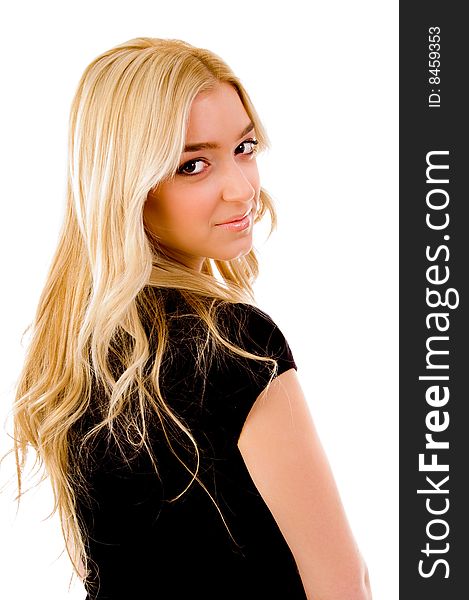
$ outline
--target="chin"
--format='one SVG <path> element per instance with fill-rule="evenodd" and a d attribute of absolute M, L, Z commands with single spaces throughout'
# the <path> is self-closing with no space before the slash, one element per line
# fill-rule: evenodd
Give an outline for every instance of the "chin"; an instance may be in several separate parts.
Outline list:
<path fill-rule="evenodd" d="M 217 253 L 217 255 L 213 257 L 215 261 L 216 260 L 229 261 L 237 259 L 247 255 L 252 249 L 252 243 L 246 244 L 243 248 L 239 248 L 230 252 L 228 251 Z"/>
<path fill-rule="evenodd" d="M 221 261 L 230 261 L 235 260 L 247 255 L 250 252 L 251 248 L 248 249 L 248 250 L 236 253 L 237 254 L 228 254 L 230 253 L 218 254 L 215 256 L 210 257 L 214 260 Z"/>

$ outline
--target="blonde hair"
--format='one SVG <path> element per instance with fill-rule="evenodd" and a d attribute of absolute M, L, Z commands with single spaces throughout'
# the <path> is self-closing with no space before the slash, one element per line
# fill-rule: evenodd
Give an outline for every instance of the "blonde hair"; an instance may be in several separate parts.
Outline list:
<path fill-rule="evenodd" d="M 139 311 L 145 304 L 143 287 L 177 288 L 205 325 L 207 334 L 217 347 L 250 358 L 275 363 L 270 357 L 256 357 L 223 336 L 217 324 L 215 308 L 223 303 L 254 302 L 252 284 L 259 270 L 255 252 L 231 261 L 205 259 L 201 273 L 189 269 L 165 257 L 143 222 L 143 208 L 149 191 L 176 172 L 184 145 L 191 103 L 198 94 L 224 81 L 235 88 L 253 124 L 261 151 L 268 146 L 268 138 L 245 89 L 227 65 L 214 53 L 174 39 L 136 38 L 103 53 L 88 66 L 81 79 L 71 108 L 69 142 L 69 163 L 66 212 L 57 247 L 33 321 L 31 339 L 19 379 L 14 408 L 14 449 L 17 463 L 19 496 L 28 447 L 35 448 L 37 462 L 51 481 L 54 495 L 54 511 L 58 511 L 69 555 L 77 573 L 80 563 L 87 565 L 85 544 L 76 508 L 77 490 L 83 482 L 72 460 L 70 443 L 73 426 L 89 411 L 92 387 L 97 381 L 105 391 L 106 405 L 102 420 L 84 437 L 88 438 L 103 429 L 122 447 L 126 444 L 149 452 L 146 417 L 150 409 L 158 418 L 171 445 L 164 423 L 188 437 L 197 455 L 197 468 L 191 480 L 176 501 L 196 479 L 206 489 L 198 477 L 199 451 L 192 433 L 168 406 L 159 385 L 159 373 L 168 336 L 165 310 L 161 303 L 151 309 L 157 346 L 149 379 L 143 371 L 151 353 Z M 274 228 L 275 214 L 269 195 L 261 188 L 256 223 L 268 211 Z M 117 380 L 109 366 L 110 351 L 118 349 L 124 370 Z M 136 392 L 138 401 L 131 404 L 136 413 L 129 413 L 130 396 Z M 130 344 L 114 344 L 115 340 L 131 340 Z"/>

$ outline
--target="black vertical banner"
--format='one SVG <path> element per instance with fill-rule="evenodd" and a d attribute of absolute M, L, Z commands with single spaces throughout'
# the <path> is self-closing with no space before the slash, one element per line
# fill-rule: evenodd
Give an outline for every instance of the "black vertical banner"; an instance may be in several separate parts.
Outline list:
<path fill-rule="evenodd" d="M 466 380 L 469 373 L 468 315 L 469 239 L 468 194 L 469 154 L 469 104 L 467 98 L 468 83 L 469 36 L 467 20 L 463 17 L 464 3 L 427 1 L 423 3 L 400 2 L 400 13 L 400 361 L 400 599 L 451 600 L 469 598 L 469 396 Z"/>

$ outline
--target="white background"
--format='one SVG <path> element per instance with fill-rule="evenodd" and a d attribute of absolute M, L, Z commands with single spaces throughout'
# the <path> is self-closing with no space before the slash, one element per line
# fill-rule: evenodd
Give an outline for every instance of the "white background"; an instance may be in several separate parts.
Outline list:
<path fill-rule="evenodd" d="M 30 0 L 1 9 L 2 85 L 0 113 L 2 185 L 1 252 L 2 266 L 0 388 L 1 452 L 8 448 L 9 420 L 4 426 L 22 360 L 21 333 L 31 321 L 56 242 L 64 208 L 68 110 L 83 69 L 102 51 L 138 36 L 178 38 L 215 51 L 234 69 L 246 87 L 271 138 L 272 150 L 258 158 L 263 185 L 275 198 L 279 219 L 278 231 L 265 243 L 263 234 L 255 238 L 261 260 L 261 276 L 257 285 L 257 303 L 275 319 L 289 341 L 315 421 L 333 470 L 354 533 L 369 568 L 375 600 L 395 600 L 398 596 L 398 437 L 397 358 L 398 324 L 397 236 L 398 14 L 397 2 L 354 1 L 225 2 L 218 0 L 159 2 L 155 0 L 55 2 Z M 25 496 L 15 517 L 14 484 L 0 492 L 0 598 L 7 600 L 83 599 L 85 595 L 80 582 L 66 592 L 71 571 L 67 557 L 58 557 L 63 547 L 57 517 L 44 521 L 53 506 L 47 482 Z M 6 462 L 0 472 L 1 485 L 14 475 L 12 460 Z"/>

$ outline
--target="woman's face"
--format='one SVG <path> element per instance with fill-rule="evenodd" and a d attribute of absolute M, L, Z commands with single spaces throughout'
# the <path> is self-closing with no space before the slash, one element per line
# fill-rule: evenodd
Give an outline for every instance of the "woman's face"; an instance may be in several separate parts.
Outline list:
<path fill-rule="evenodd" d="M 174 178 L 161 183 L 149 193 L 144 209 L 144 220 L 146 225 L 156 236 L 166 253 L 176 260 L 193 269 L 200 270 L 204 259 L 230 260 L 247 254 L 252 246 L 253 221 L 259 200 L 260 184 L 255 155 L 256 143 L 254 128 L 235 89 L 229 84 L 221 83 L 214 90 L 199 93 L 192 103 L 186 135 L 185 150 L 181 156 L 178 171 Z"/>

